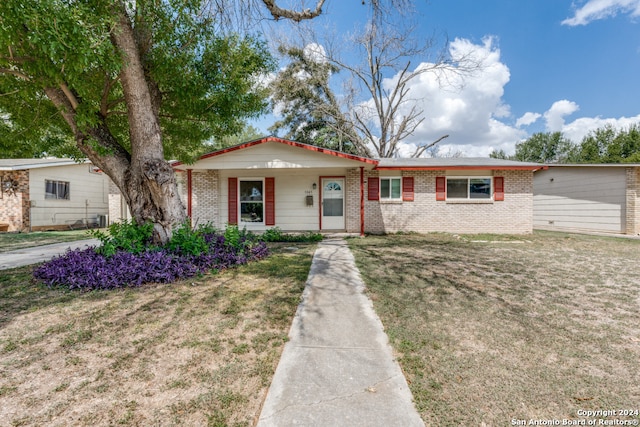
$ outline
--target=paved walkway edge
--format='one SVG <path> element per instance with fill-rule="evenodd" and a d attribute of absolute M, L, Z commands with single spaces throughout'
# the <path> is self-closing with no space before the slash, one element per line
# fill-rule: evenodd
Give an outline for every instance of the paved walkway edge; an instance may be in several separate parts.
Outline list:
<path fill-rule="evenodd" d="M 364 287 L 352 253 L 343 239 L 330 239 L 320 243 L 315 253 L 301 303 L 298 308 L 289 333 L 290 340 L 286 343 L 258 420 L 258 427 L 309 426 L 425 426 L 414 406 L 411 393 L 401 370 L 395 359 L 381 322 L 373 310 L 373 304 L 363 292 Z"/>
<path fill-rule="evenodd" d="M 97 239 L 85 239 L 82 240 L 45 245 L 21 249 L 4 253 L 0 253 L 0 270 L 14 268 L 37 263 L 47 261 L 55 256 L 63 254 L 69 249 L 74 250 L 80 248 L 86 248 L 90 246 L 98 246 L 101 242 Z"/>

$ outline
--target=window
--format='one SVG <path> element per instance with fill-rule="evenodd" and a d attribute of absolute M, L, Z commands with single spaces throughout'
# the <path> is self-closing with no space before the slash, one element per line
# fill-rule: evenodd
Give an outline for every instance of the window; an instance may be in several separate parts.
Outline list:
<path fill-rule="evenodd" d="M 262 223 L 264 217 L 263 180 L 241 180 L 239 186 L 240 216 L 241 222 L 250 223 Z"/>
<path fill-rule="evenodd" d="M 45 199 L 63 199 L 70 200 L 69 182 L 63 181 L 45 180 Z"/>
<path fill-rule="evenodd" d="M 402 196 L 402 192 L 401 190 L 402 184 L 402 180 L 398 177 L 392 178 L 380 178 L 380 200 L 401 200 Z"/>
<path fill-rule="evenodd" d="M 446 199 L 481 199 L 490 200 L 492 193 L 492 178 L 488 177 L 468 177 L 462 178 L 457 177 L 447 178 L 446 185 Z"/>

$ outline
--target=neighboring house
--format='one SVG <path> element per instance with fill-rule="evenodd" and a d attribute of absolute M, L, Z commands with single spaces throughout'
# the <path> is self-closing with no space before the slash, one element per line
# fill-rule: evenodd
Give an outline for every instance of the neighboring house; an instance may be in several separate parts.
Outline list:
<path fill-rule="evenodd" d="M 88 162 L 77 163 L 70 159 L 0 159 L 0 231 L 20 231 L 66 229 L 82 226 L 98 224 L 101 219 L 105 223 L 108 210 L 108 178 Z"/>
<path fill-rule="evenodd" d="M 274 137 L 268 137 L 206 154 L 193 164 L 174 164 L 183 184 L 183 197 L 189 216 L 194 224 L 210 223 L 222 229 L 228 222 L 257 232 L 276 225 L 285 231 L 344 231 L 353 233 L 434 232 L 477 233 L 531 233 L 533 225 L 533 172 L 544 165 L 487 158 L 369 159 Z"/>
<path fill-rule="evenodd" d="M 627 234 L 634 235 L 640 234 L 640 164 L 552 164 L 547 169 L 536 172 L 534 176 L 534 228 L 539 229 L 570 231 L 584 231 Z"/>

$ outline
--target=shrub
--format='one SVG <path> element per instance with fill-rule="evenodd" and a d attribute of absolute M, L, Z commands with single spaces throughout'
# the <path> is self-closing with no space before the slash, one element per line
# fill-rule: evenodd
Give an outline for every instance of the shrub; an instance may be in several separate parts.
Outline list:
<path fill-rule="evenodd" d="M 144 250 L 140 251 L 137 244 L 127 246 L 135 248 L 135 252 L 125 251 L 113 244 L 108 251 L 104 251 L 104 247 L 70 251 L 43 264 L 34 270 L 34 277 L 49 286 L 67 286 L 71 289 L 110 289 L 131 286 L 139 286 L 145 283 L 169 283 L 213 270 L 220 270 L 263 258 L 268 255 L 268 249 L 265 243 L 257 241 L 245 232 L 237 234 L 236 245 L 229 244 L 224 236 L 209 226 L 204 226 L 193 229 L 186 224 L 179 228 L 171 242 L 164 247 L 153 247 L 149 240 Z M 229 235 L 236 235 L 236 231 L 231 231 Z M 110 239 L 106 239 L 109 244 L 113 243 Z M 129 224 L 124 228 L 133 226 Z"/>
<path fill-rule="evenodd" d="M 297 234 L 291 234 L 285 233 L 278 227 L 275 227 L 268 229 L 260 236 L 261 240 L 268 242 L 318 242 L 322 240 L 323 236 L 319 233 L 308 232 Z"/>
<path fill-rule="evenodd" d="M 199 226 L 198 228 L 192 228 L 189 222 L 187 221 L 175 229 L 171 239 L 166 246 L 168 250 L 174 253 L 186 255 L 200 255 L 208 251 L 208 245 L 205 239 L 206 234 L 215 234 L 215 229 L 208 225 Z"/>
<path fill-rule="evenodd" d="M 123 251 L 135 254 L 139 254 L 149 249 L 152 243 L 153 228 L 153 224 L 149 222 L 142 225 L 136 224 L 133 220 L 127 221 L 111 224 L 108 228 L 108 234 L 98 230 L 94 230 L 88 231 L 92 236 L 100 240 L 102 245 L 95 250 L 108 257 L 113 255 L 119 251 Z"/>

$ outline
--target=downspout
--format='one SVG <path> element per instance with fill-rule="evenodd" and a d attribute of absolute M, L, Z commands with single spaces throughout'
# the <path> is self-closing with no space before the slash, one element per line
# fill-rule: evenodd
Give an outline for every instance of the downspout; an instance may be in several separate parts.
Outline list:
<path fill-rule="evenodd" d="M 192 215 L 192 169 L 187 169 L 187 215 L 189 218 L 191 225 L 192 226 L 193 226 Z"/>
<path fill-rule="evenodd" d="M 365 234 L 365 223 L 364 216 L 365 212 L 364 207 L 364 167 L 361 166 L 360 169 L 360 235 L 362 238 Z"/>

